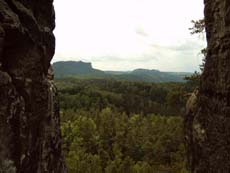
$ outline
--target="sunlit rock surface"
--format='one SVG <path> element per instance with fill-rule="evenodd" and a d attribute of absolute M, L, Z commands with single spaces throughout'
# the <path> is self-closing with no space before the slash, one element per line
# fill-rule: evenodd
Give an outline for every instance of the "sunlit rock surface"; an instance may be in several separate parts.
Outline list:
<path fill-rule="evenodd" d="M 185 120 L 185 137 L 188 150 L 188 158 L 190 171 L 193 173 L 230 173 L 230 0 L 205 0 L 205 17 L 208 46 L 207 60 L 201 80 L 200 90 L 196 102 L 193 106 L 196 106 L 187 109 L 187 114 Z"/>
<path fill-rule="evenodd" d="M 7 173 L 61 173 L 66 172 L 61 152 L 61 139 L 60 128 L 59 109 L 56 89 L 51 79 L 52 74 L 48 74 L 50 62 L 54 54 L 55 44 L 55 38 L 53 34 L 53 30 L 55 26 L 55 16 L 53 6 L 53 0 L 0 0 L 0 172 Z"/>

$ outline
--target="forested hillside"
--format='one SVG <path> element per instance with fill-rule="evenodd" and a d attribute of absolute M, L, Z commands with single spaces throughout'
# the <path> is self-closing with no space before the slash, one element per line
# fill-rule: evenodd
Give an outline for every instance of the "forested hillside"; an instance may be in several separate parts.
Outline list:
<path fill-rule="evenodd" d="M 89 80 L 68 78 L 55 81 L 58 87 L 61 104 L 62 130 L 64 141 L 63 149 L 65 154 L 67 165 L 70 173 L 151 173 L 157 171 L 171 173 L 185 173 L 185 153 L 182 128 L 183 124 L 181 115 L 184 111 L 184 107 L 187 95 L 194 89 L 190 83 L 170 83 L 160 84 L 132 82 L 124 82 L 112 80 L 99 79 Z"/>
<path fill-rule="evenodd" d="M 82 75 L 85 76 L 104 76 L 105 74 L 104 72 L 93 68 L 91 64 L 92 63 L 88 63 L 80 61 L 58 61 L 60 62 L 56 62 L 51 66 L 53 66 L 54 74 L 55 72 L 55 77 L 60 78 L 64 78 L 68 76 Z"/>
<path fill-rule="evenodd" d="M 136 69 L 132 71 L 104 71 L 93 68 L 91 63 L 88 63 L 80 61 L 60 61 L 54 63 L 53 66 L 55 77 L 57 79 L 70 77 L 79 78 L 87 78 L 91 79 L 94 78 L 109 79 L 113 79 L 122 81 L 126 81 L 147 82 L 154 82 L 158 83 L 171 82 L 185 82 L 184 77 L 192 75 L 190 74 L 192 73 L 184 72 L 162 72 L 158 70 L 138 69 Z"/>

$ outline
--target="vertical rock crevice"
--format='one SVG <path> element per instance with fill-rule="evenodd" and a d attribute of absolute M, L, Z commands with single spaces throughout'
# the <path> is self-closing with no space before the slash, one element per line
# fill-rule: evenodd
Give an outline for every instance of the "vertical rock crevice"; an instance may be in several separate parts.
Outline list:
<path fill-rule="evenodd" d="M 185 120 L 185 136 L 188 152 L 189 170 L 193 173 L 228 173 L 230 170 L 230 107 L 229 103 L 230 97 L 230 25 L 230 0 L 204 0 L 205 6 L 205 19 L 208 49 L 204 71 L 201 78 L 201 82 L 199 92 L 197 95 L 197 99 L 195 109 L 188 108 Z"/>
<path fill-rule="evenodd" d="M 39 0 L 35 1 L 27 0 L 0 0 L 0 92 L 0 170 L 3 172 L 32 173 L 30 172 L 45 173 L 61 173 L 65 172 L 65 167 L 61 152 L 61 135 L 60 130 L 59 107 L 57 99 L 57 91 L 48 73 L 48 69 L 55 50 L 55 38 L 53 34 L 53 30 L 55 26 L 55 18 L 53 4 L 53 0 Z"/>

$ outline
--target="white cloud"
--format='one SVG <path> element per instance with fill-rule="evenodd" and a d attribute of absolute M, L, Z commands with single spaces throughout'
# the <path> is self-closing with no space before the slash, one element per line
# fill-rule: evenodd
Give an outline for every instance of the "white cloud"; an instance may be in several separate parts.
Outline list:
<path fill-rule="evenodd" d="M 55 32 L 57 43 L 55 56 L 53 61 L 66 60 L 78 60 L 91 61 L 96 68 L 111 70 L 127 70 L 137 68 L 154 68 L 166 71 L 191 71 L 199 68 L 200 59 L 197 55 L 200 49 L 204 46 L 198 38 L 190 36 L 188 28 L 191 27 L 190 21 L 193 19 L 198 19 L 203 17 L 203 5 L 201 0 L 117 0 L 65 0 L 67 1 L 55 0 L 56 18 L 57 25 Z"/>

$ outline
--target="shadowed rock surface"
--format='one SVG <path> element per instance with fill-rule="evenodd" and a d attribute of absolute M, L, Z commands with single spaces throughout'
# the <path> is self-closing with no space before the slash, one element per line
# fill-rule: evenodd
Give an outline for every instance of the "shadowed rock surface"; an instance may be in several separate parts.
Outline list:
<path fill-rule="evenodd" d="M 48 73 L 49 66 L 55 50 L 55 38 L 53 34 L 53 30 L 55 26 L 55 16 L 53 6 L 53 0 L 38 0 L 34 1 L 28 0 L 0 0 L 0 172 L 7 173 L 61 173 L 66 172 L 61 152 L 61 139 L 60 128 L 59 109 L 56 89 Z"/>
<path fill-rule="evenodd" d="M 192 173 L 230 173 L 230 0 L 205 0 L 205 19 L 207 36 L 208 46 L 207 60 L 205 65 L 204 72 L 201 79 L 201 83 L 199 92 L 197 96 L 193 95 L 195 101 L 189 100 L 188 103 L 187 114 L 185 121 L 185 129 L 188 152 L 189 168 Z"/>

